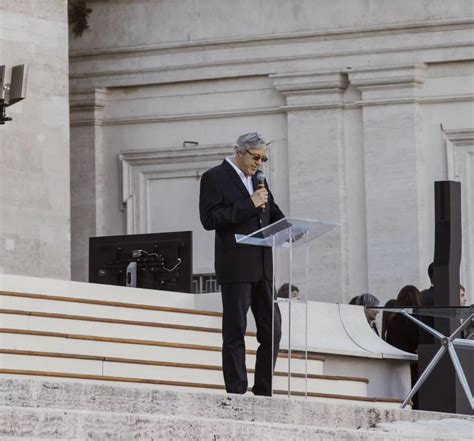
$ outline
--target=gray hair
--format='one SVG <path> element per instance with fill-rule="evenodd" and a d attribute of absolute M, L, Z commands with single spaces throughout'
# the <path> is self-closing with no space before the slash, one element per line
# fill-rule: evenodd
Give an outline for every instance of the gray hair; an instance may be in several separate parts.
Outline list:
<path fill-rule="evenodd" d="M 375 307 L 380 303 L 378 298 L 373 295 L 369 293 L 364 293 L 356 298 L 354 301 L 354 304 L 357 305 L 369 307 Z"/>
<path fill-rule="evenodd" d="M 271 142 L 269 141 L 260 134 L 256 132 L 250 132 L 241 135 L 238 137 L 234 145 L 234 150 L 239 151 L 245 151 L 249 149 L 256 148 L 259 146 L 264 145 L 267 149 Z"/>

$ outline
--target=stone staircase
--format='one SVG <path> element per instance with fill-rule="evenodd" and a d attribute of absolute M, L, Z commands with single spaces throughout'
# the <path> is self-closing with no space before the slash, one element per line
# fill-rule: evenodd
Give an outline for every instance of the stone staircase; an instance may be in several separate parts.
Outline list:
<path fill-rule="evenodd" d="M 466 441 L 474 439 L 474 417 L 397 409 L 380 409 L 367 402 L 337 402 L 321 398 L 312 400 L 259 397 L 234 395 L 221 395 L 199 392 L 184 392 L 180 390 L 162 390 L 123 383 L 101 384 L 53 380 L 4 375 L 0 379 L 0 439 L 4 441 L 87 439 L 142 440 L 197 440 L 201 441 L 234 440 L 284 441 L 293 440 L 329 441 L 334 440 L 357 441 L 448 440 Z"/>
<path fill-rule="evenodd" d="M 87 285 L 84 283 L 84 293 L 80 295 L 57 295 L 30 292 L 0 291 L 0 375 L 9 375 L 77 380 L 104 383 L 132 383 L 160 389 L 225 393 L 221 368 L 221 313 L 158 305 L 151 302 L 144 303 L 124 298 L 119 299 L 87 294 Z M 306 368 L 303 353 L 292 353 L 291 362 L 292 371 L 291 382 L 292 395 L 305 396 L 305 377 L 307 377 L 306 398 L 334 400 L 338 402 L 369 402 L 380 407 L 399 407 L 400 401 L 388 398 L 367 396 L 367 378 L 331 375 L 324 372 L 324 358 L 316 354 L 309 354 Z M 274 382 L 275 395 L 288 396 L 288 354 L 279 353 Z M 249 385 L 253 384 L 253 369 L 257 345 L 254 332 L 246 335 L 246 357 L 249 370 Z"/>
<path fill-rule="evenodd" d="M 221 313 L 196 310 L 189 295 L 10 276 L 0 276 L 0 437 L 2 441 L 70 439 L 159 440 L 329 440 L 474 440 L 474 418 L 398 409 L 400 400 L 367 395 L 368 379 L 350 376 L 333 375 L 325 370 L 325 357 L 309 352 L 307 365 L 301 353 L 292 353 L 291 399 L 288 399 L 288 353 L 279 353 L 275 377 L 274 397 L 254 397 L 251 393 L 241 396 L 225 394 L 221 369 Z M 248 375 L 252 378 L 257 344 L 254 332 L 246 335 Z M 307 392 L 305 397 L 305 377 L 307 377 Z"/>

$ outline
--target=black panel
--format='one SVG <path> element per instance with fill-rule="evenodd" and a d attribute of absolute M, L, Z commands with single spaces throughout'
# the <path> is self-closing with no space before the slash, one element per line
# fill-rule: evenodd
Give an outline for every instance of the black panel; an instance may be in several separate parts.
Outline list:
<path fill-rule="evenodd" d="M 126 286 L 126 268 L 133 261 L 137 263 L 137 287 L 182 292 L 191 292 L 192 282 L 192 231 L 159 233 L 116 236 L 95 237 L 89 239 L 89 282 L 103 284 Z M 181 262 L 177 268 L 170 271 L 178 262 L 180 258 Z"/>
<path fill-rule="evenodd" d="M 435 182 L 435 225 L 434 282 L 433 306 L 443 307 L 460 305 L 460 269 L 462 236 L 461 215 L 461 183 L 452 181 Z M 426 410 L 444 412 L 473 414 L 473 410 L 465 397 L 449 356 L 445 354 L 419 391 L 419 409 Z M 420 335 L 421 343 L 418 347 L 419 363 L 419 375 L 424 371 L 440 347 L 440 343 L 423 331 Z M 468 381 L 472 389 L 474 381 L 474 351 L 468 351 L 456 349 Z M 458 320 L 435 318 L 424 321 L 443 334 L 449 336 L 460 324 Z"/>

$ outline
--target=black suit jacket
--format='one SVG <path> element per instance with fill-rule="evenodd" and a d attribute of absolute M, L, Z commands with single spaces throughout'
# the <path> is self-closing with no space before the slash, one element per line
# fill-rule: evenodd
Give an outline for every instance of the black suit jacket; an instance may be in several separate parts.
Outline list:
<path fill-rule="evenodd" d="M 269 191 L 268 203 L 265 210 L 255 208 L 248 191 L 239 176 L 230 164 L 225 159 L 223 163 L 207 171 L 201 178 L 200 195 L 200 217 L 202 224 L 206 230 L 215 230 L 215 268 L 217 279 L 220 284 L 231 283 L 256 282 L 263 279 L 272 280 L 272 254 L 270 248 L 240 244 L 236 243 L 235 234 L 249 234 L 270 224 L 284 217 L 283 213 L 275 203 L 272 195 Z M 259 186 L 255 175 L 252 179 L 255 190 Z M 266 181 L 265 185 L 268 190 Z"/>

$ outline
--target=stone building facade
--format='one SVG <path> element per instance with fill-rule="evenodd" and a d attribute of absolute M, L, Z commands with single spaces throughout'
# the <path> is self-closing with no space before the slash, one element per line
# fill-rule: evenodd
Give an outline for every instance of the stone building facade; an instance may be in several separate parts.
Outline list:
<path fill-rule="evenodd" d="M 194 235 L 194 273 L 213 273 L 213 235 L 201 228 L 198 215 L 199 178 L 205 170 L 221 161 L 232 149 L 232 142 L 243 132 L 258 130 L 273 140 L 271 159 L 264 168 L 276 199 L 287 215 L 338 223 L 338 227 L 311 247 L 310 298 L 322 301 L 343 301 L 370 290 L 382 300 L 395 297 L 404 284 L 428 287 L 426 269 L 434 254 L 434 180 L 461 180 L 463 209 L 463 254 L 461 278 L 472 300 L 474 285 L 474 16 L 472 0 L 375 0 L 274 0 L 270 1 L 188 0 L 134 1 L 100 0 L 87 2 L 92 9 L 89 32 L 70 42 L 71 191 L 72 278 L 87 281 L 88 238 L 92 236 L 169 231 L 192 230 Z"/>
<path fill-rule="evenodd" d="M 69 133 L 68 39 L 67 0 L 24 0 L 0 2 L 0 64 L 7 67 L 5 82 L 9 84 L 12 65 L 24 64 L 28 66 L 26 99 L 7 109 L 7 115 L 13 119 L 0 126 L 0 273 L 70 279 L 70 208 Z"/>

